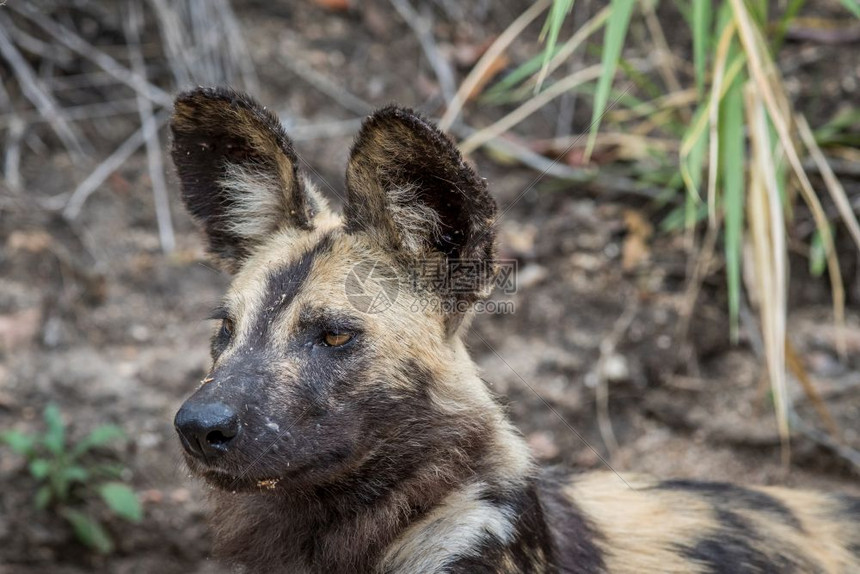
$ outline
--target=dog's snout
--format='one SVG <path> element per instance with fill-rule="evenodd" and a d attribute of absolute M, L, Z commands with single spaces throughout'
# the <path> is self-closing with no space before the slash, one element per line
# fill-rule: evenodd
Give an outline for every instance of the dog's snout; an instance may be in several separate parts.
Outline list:
<path fill-rule="evenodd" d="M 189 401 L 184 404 L 178 412 L 175 418 L 174 423 L 184 448 L 190 455 L 203 460 L 211 460 L 220 456 L 227 452 L 239 433 L 240 427 L 238 416 L 232 408 L 220 402 L 197 402 Z"/>

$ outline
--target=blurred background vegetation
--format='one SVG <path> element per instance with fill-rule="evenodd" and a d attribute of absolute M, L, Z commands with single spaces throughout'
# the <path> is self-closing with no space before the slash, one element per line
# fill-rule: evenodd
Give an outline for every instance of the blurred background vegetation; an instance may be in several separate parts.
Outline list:
<path fill-rule="evenodd" d="M 312 179 L 338 204 L 349 141 L 368 112 L 393 100 L 416 108 L 439 123 L 480 168 L 500 201 L 501 254 L 521 261 L 515 317 L 479 317 L 470 343 L 490 385 L 511 399 L 511 411 L 539 459 L 594 469 L 601 465 L 566 427 L 573 425 L 620 470 L 843 487 L 855 485 L 860 459 L 856 420 L 860 413 L 860 225 L 860 7 L 856 0 L 645 0 L 504 2 L 309 0 L 282 3 L 259 0 L 9 0 L 0 6 L 0 423 L 7 446 L 0 459 L 0 480 L 10 483 L 0 496 L 0 560 L 24 571 L 220 572 L 209 556 L 202 491 L 185 477 L 171 432 L 172 411 L 205 370 L 208 327 L 202 320 L 227 281 L 206 266 L 201 244 L 176 198 L 176 182 L 165 152 L 173 93 L 193 85 L 226 85 L 248 91 L 280 114 Z M 66 443 L 51 443 L 60 428 Z"/>

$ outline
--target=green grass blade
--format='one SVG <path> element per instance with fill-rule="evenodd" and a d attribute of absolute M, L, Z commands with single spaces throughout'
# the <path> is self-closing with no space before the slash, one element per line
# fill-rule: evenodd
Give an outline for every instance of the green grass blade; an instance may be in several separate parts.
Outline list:
<path fill-rule="evenodd" d="M 650 105 L 648 101 L 643 100 L 632 94 L 628 91 L 621 91 L 614 88 L 610 90 L 609 98 L 614 102 L 616 109 L 633 109 Z M 596 92 L 596 84 L 592 82 L 580 85 L 576 89 L 577 93 L 593 96 Z"/>
<path fill-rule="evenodd" d="M 522 82 L 530 77 L 541 68 L 544 58 L 544 54 L 539 54 L 521 64 L 503 77 L 480 97 L 480 101 L 488 103 L 499 103 L 509 101 L 510 92 Z M 560 52 L 560 47 L 555 47 L 550 54 L 550 59 Z"/>
<path fill-rule="evenodd" d="M 827 261 L 826 249 L 820 231 L 816 230 L 810 243 L 809 270 L 810 274 L 816 277 L 821 277 L 826 269 Z"/>
<path fill-rule="evenodd" d="M 545 40 L 545 46 L 541 68 L 534 91 L 535 93 L 539 92 L 547 73 L 550 61 L 556 48 L 559 34 L 562 26 L 566 18 L 572 9 L 575 0 L 553 0 L 552 6 L 548 15 L 547 20 L 541 33 L 541 40 Z"/>
<path fill-rule="evenodd" d="M 840 111 L 824 125 L 814 131 L 815 142 L 820 146 L 835 145 L 852 145 L 846 142 L 859 137 L 855 135 L 848 133 L 860 126 L 860 109 L 850 107 Z"/>
<path fill-rule="evenodd" d="M 721 103 L 719 128 L 720 174 L 722 179 L 725 234 L 725 251 L 730 322 L 730 333 L 733 341 L 737 341 L 741 282 L 741 253 L 744 219 L 744 163 L 745 152 L 744 129 L 744 104 L 742 90 L 742 78 L 738 77 L 732 83 Z"/>
<path fill-rule="evenodd" d="M 712 3 L 705 0 L 693 0 L 692 23 L 693 48 L 695 75 L 697 90 L 701 97 L 704 93 L 708 46 L 711 40 L 710 34 Z"/>
<path fill-rule="evenodd" d="M 732 8 L 729 2 L 723 2 L 717 12 L 715 31 L 722 31 L 729 22 L 734 19 Z"/>
<path fill-rule="evenodd" d="M 775 53 L 781 48 L 785 38 L 785 34 L 789 26 L 806 2 L 806 0 L 790 0 L 783 15 L 780 18 L 773 34 L 773 39 L 772 43 L 774 52 Z"/>
<path fill-rule="evenodd" d="M 860 18 L 860 1 L 856 0 L 840 0 L 843 6 L 852 13 L 855 17 Z"/>
<path fill-rule="evenodd" d="M 671 211 L 667 215 L 659 224 L 659 229 L 663 232 L 671 233 L 681 231 L 687 225 L 687 221 L 691 216 L 688 212 L 688 203 L 693 205 L 692 210 L 693 212 L 692 217 L 697 224 L 708 217 L 707 205 L 703 202 L 688 201 L 683 205 L 677 207 Z"/>
<path fill-rule="evenodd" d="M 693 21 L 692 10 L 689 0 L 675 0 L 674 3 L 675 7 L 679 12 L 687 24 L 692 27 L 692 19 Z"/>
<path fill-rule="evenodd" d="M 687 202 L 694 204 L 702 203 L 701 185 L 704 165 L 707 154 L 707 130 L 702 127 L 703 122 L 707 122 L 708 114 L 708 108 L 707 103 L 703 103 L 698 109 L 690 125 L 683 136 L 680 154 L 680 172 L 687 191 Z"/>
<path fill-rule="evenodd" d="M 601 119 L 604 113 L 612 84 L 620 57 L 633 8 L 635 4 L 634 0 L 611 0 L 612 12 L 607 23 L 605 32 L 602 59 L 603 71 L 599 80 L 594 102 L 591 128 L 585 152 L 586 160 L 590 158 L 596 139 Z"/>
<path fill-rule="evenodd" d="M 618 57 L 618 66 L 633 83 L 640 90 L 644 93 L 646 98 L 651 99 L 656 99 L 666 94 L 664 89 L 662 88 L 646 74 L 640 72 L 623 57 Z"/>
<path fill-rule="evenodd" d="M 779 139 L 778 133 L 769 115 L 767 121 L 769 142 L 772 142 L 771 153 L 774 159 L 775 175 L 776 183 L 784 213 L 784 217 L 787 223 L 793 218 L 793 208 L 791 199 L 787 191 L 786 185 L 788 178 L 788 169 Z"/>
<path fill-rule="evenodd" d="M 752 16 L 754 22 L 760 29 L 764 29 L 767 23 L 768 17 L 768 8 L 767 4 L 768 0 L 748 0 L 747 2 L 749 14 Z"/>

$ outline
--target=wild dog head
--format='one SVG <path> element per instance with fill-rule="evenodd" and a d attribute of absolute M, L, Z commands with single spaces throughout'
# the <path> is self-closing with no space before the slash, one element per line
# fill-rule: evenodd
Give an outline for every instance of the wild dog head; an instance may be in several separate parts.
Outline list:
<path fill-rule="evenodd" d="M 340 480 L 377 465 L 415 455 L 439 441 L 482 440 L 469 436 L 468 423 L 447 435 L 438 422 L 486 399 L 458 337 L 473 303 L 489 294 L 494 274 L 495 205 L 484 184 L 446 136 L 411 110 L 387 106 L 366 119 L 352 147 L 346 175 L 347 195 L 342 217 L 331 212 L 300 167 L 301 162 L 276 117 L 248 97 L 228 90 L 201 88 L 178 96 L 172 121 L 173 154 L 186 206 L 204 230 L 209 250 L 221 267 L 234 275 L 229 291 L 212 317 L 220 322 L 211 344 L 213 364 L 209 374 L 176 415 L 175 423 L 192 469 L 215 485 L 225 489 L 298 488 Z"/>

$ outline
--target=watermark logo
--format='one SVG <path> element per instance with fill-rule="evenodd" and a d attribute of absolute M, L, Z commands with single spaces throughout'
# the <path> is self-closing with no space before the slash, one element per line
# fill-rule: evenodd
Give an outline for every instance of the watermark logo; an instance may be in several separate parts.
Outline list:
<path fill-rule="evenodd" d="M 459 295 L 488 294 L 495 289 L 508 296 L 517 292 L 517 260 L 482 261 L 478 260 L 451 259 L 446 261 L 434 260 L 418 261 L 399 274 L 395 269 L 383 262 L 369 261 L 358 263 L 348 274 L 345 284 L 345 292 L 350 303 L 359 311 L 370 314 L 384 312 L 393 306 L 397 299 L 411 292 L 413 300 L 405 302 L 405 307 L 414 312 L 426 312 L 433 309 L 442 314 L 467 312 L 470 307 L 477 313 L 508 314 L 513 312 L 513 301 L 470 301 L 469 297 L 458 297 Z"/>
<path fill-rule="evenodd" d="M 397 299 L 400 288 L 400 281 L 395 269 L 381 262 L 362 262 L 353 267 L 346 278 L 345 287 L 345 292 L 350 303 L 359 311 L 370 314 L 380 313 L 390 308 Z"/>

